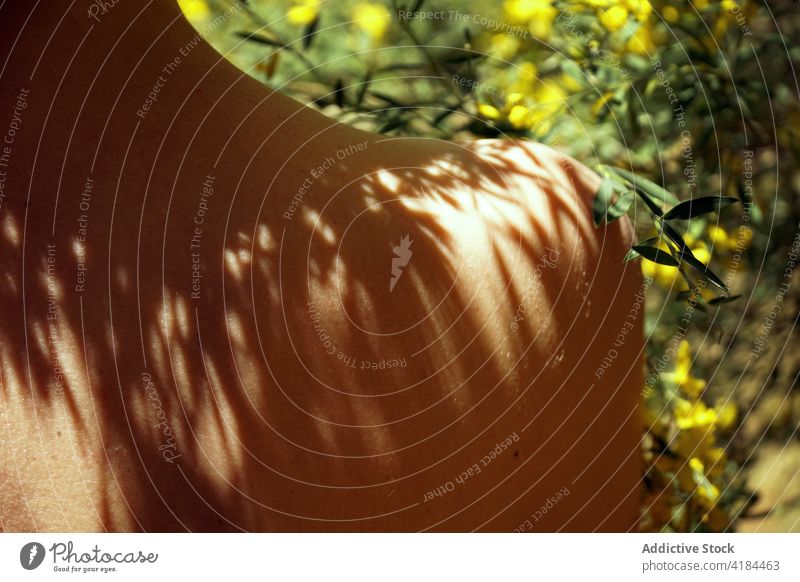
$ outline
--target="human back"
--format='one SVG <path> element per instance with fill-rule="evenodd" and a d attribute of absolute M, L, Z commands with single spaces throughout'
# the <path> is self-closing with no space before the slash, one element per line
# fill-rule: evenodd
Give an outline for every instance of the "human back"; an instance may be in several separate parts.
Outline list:
<path fill-rule="evenodd" d="M 621 261 L 632 234 L 626 222 L 595 230 L 588 212 L 597 178 L 582 166 L 545 147 L 511 142 L 444 143 L 431 140 L 385 139 L 333 123 L 244 77 L 202 46 L 177 70 L 144 119 L 136 114 L 161 63 L 193 33 L 179 19 L 139 66 L 136 44 L 124 45 L 117 66 L 82 61 L 64 77 L 28 74 L 38 55 L 23 56 L 5 71 L 0 110 L 11 111 L 22 86 L 31 92 L 8 174 L 3 220 L 3 302 L 10 315 L 2 322 L 3 438 L 0 513 L 6 530 L 501 530 L 517 529 L 563 488 L 570 492 L 535 523 L 538 530 L 628 529 L 637 517 L 639 479 L 636 404 L 641 377 L 639 323 L 606 375 L 594 376 L 618 332 L 610 314 L 630 307 L 639 288 L 635 265 Z M 66 69 L 67 57 L 48 54 L 38 66 L 47 72 Z M 172 23 L 173 14 L 162 7 L 154 17 Z M 144 35 L 151 22 L 130 33 Z"/>

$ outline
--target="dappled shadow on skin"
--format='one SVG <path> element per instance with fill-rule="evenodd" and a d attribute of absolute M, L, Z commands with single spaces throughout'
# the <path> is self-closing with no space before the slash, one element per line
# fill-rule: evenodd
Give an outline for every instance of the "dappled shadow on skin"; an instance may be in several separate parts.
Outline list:
<path fill-rule="evenodd" d="M 593 372 L 618 329 L 601 325 L 608 313 L 632 304 L 636 267 L 621 263 L 628 233 L 616 226 L 595 230 L 589 209 L 594 177 L 542 147 L 495 141 L 464 145 L 371 137 L 368 155 L 350 155 L 316 179 L 287 219 L 287 208 L 311 168 L 325 161 L 301 150 L 268 189 L 257 169 L 249 172 L 234 150 L 225 153 L 196 259 L 189 244 L 196 225 L 198 178 L 169 161 L 159 163 L 146 203 L 144 185 L 132 176 L 114 214 L 110 201 L 98 202 L 93 212 L 109 211 L 107 224 L 98 223 L 86 248 L 90 282 L 85 293 L 73 292 L 76 263 L 67 243 L 74 230 L 66 215 L 56 228 L 57 261 L 48 271 L 45 228 L 30 227 L 40 208 L 31 208 L 26 249 L 6 235 L 0 257 L 4 271 L 20 275 L 4 282 L 3 297 L 14 313 L 0 324 L 4 400 L 9 411 L 35 415 L 44 426 L 59 416 L 77 441 L 80 460 L 101 494 L 85 494 L 99 516 L 97 529 L 146 531 L 512 529 L 565 484 L 584 497 L 608 489 L 574 521 L 578 530 L 597 527 L 637 479 L 635 462 L 613 477 L 602 466 L 571 482 L 592 461 L 595 442 L 620 443 L 608 462 L 613 466 L 636 446 L 636 426 L 619 427 L 636 403 L 638 372 L 622 385 L 627 369 L 613 370 L 591 389 Z M 425 495 L 471 467 L 511 434 L 519 435 L 513 451 L 498 457 L 478 476 L 433 502 Z M 395 250 L 406 237 L 411 252 L 393 286 Z M 574 516 L 575 506 L 564 503 L 542 527 L 556 527 Z M 170 145 L 191 159 L 204 159 L 199 141 Z M 609 527 L 627 527 L 634 503 L 626 502 Z M 56 284 L 56 318 L 49 320 L 46 296 Z M 63 389 L 54 389 L 54 361 L 62 362 Z M 11 212 L 3 218 L 21 231 L 25 215 Z M 49 428 L 42 428 L 41 453 L 47 455 Z M 621 349 L 636 353 L 636 341 Z M 595 412 L 612 403 L 600 419 Z"/>

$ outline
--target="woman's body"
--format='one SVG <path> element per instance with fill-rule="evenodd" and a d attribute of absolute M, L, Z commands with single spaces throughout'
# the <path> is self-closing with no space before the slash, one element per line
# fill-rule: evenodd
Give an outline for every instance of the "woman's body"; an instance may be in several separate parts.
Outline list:
<path fill-rule="evenodd" d="M 636 265 L 621 262 L 632 232 L 624 222 L 599 230 L 592 227 L 589 210 L 596 176 L 542 146 L 480 142 L 463 146 L 425 140 L 385 140 L 335 123 L 244 77 L 197 38 L 172 3 L 162 0 L 143 7 L 120 2 L 96 20 L 86 16 L 87 4 L 67 14 L 50 6 L 33 12 L 21 3 L 0 10 L 5 65 L 0 92 L 0 132 L 16 118 L 0 210 L 1 301 L 7 314 L 0 323 L 1 388 L 0 519 L 5 530 L 513 530 L 528 522 L 537 530 L 628 529 L 637 517 L 639 477 L 637 399 L 640 384 L 641 328 L 637 317 L 606 374 L 594 377 L 635 304 L 639 278 Z M 568 493 L 537 522 L 532 517 L 550 497 Z"/>

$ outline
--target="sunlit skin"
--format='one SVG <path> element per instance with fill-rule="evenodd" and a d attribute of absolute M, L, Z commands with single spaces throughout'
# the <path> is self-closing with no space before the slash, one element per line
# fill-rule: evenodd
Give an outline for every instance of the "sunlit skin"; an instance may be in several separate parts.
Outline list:
<path fill-rule="evenodd" d="M 599 229 L 592 224 L 590 206 L 599 179 L 585 167 L 543 146 L 502 141 L 457 143 L 375 136 L 332 121 L 245 76 L 201 40 L 170 0 L 119 3 L 94 22 L 83 0 L 68 12 L 58 3 L 6 2 L 0 9 L 0 43 L 5 60 L 0 82 L 0 138 L 10 123 L 22 88 L 29 92 L 6 168 L 0 219 L 0 373 L 0 525 L 4 530 L 129 531 L 489 531 L 628 531 L 637 521 L 640 477 L 638 396 L 641 388 L 641 318 L 633 317 L 611 367 L 596 375 L 633 307 L 641 284 L 636 262 L 622 262 L 633 234 L 626 220 Z M 190 41 L 197 44 L 166 79 L 150 109 L 137 115 L 164 68 Z M 543 514 L 539 509 L 562 490 L 569 491 Z"/>

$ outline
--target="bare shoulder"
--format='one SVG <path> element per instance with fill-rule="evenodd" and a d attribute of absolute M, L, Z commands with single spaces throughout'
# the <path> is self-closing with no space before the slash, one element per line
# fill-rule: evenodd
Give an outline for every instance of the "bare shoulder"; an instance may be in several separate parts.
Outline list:
<path fill-rule="evenodd" d="M 627 216 L 608 225 L 597 226 L 593 223 L 592 204 L 601 180 L 600 176 L 581 162 L 564 153 L 539 143 L 513 140 L 479 140 L 468 144 L 467 149 L 481 164 L 485 164 L 481 171 L 488 176 L 497 176 L 499 192 L 514 198 L 519 207 L 517 213 L 528 216 L 530 225 L 539 233 L 540 238 L 558 241 L 574 249 L 578 256 L 596 263 L 600 259 L 619 266 L 634 237 L 634 230 Z"/>
<path fill-rule="evenodd" d="M 535 184 L 541 191 L 549 196 L 559 196 L 563 199 L 570 200 L 584 210 L 590 213 L 595 194 L 600 185 L 601 179 L 597 173 L 581 162 L 563 152 L 540 143 L 520 140 L 496 140 L 478 140 L 469 144 L 469 149 L 482 159 L 489 163 L 499 171 L 516 178 L 519 185 L 528 185 Z M 630 221 L 624 220 L 619 223 L 623 231 L 630 231 Z"/>

